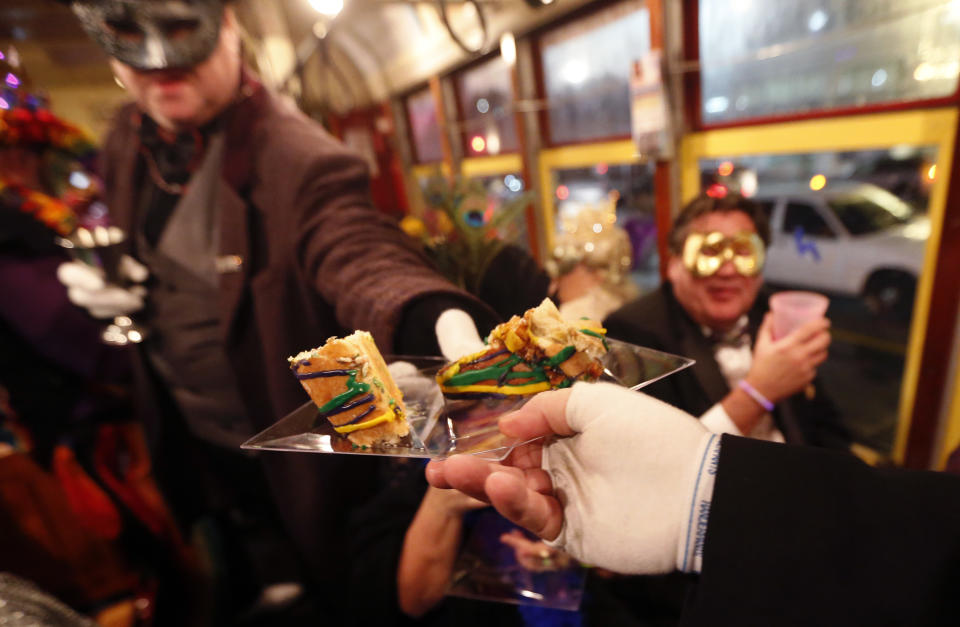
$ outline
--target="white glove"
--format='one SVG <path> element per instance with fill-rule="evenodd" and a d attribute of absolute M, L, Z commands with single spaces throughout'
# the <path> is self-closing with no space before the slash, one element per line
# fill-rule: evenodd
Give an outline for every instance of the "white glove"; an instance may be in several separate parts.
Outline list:
<path fill-rule="evenodd" d="M 479 334 L 472 318 L 465 311 L 458 309 L 448 309 L 439 316 L 435 325 L 436 337 L 443 356 L 448 360 L 453 361 L 467 355 L 482 351 L 485 345 Z"/>
<path fill-rule="evenodd" d="M 426 442 L 440 417 L 444 404 L 444 399 L 441 389 L 433 376 L 428 376 L 419 371 L 414 364 L 404 361 L 397 361 L 387 365 L 389 373 L 401 392 L 410 413 L 409 419 L 417 430 L 417 436 L 421 438 L 421 442 Z M 422 423 L 413 419 L 423 418 Z"/>
<path fill-rule="evenodd" d="M 719 436 L 709 432 L 692 416 L 656 399 L 609 383 L 576 383 L 566 406 L 566 419 L 575 436 L 555 439 L 543 448 L 542 466 L 550 475 L 565 518 L 560 534 L 550 543 L 584 562 L 622 573 L 645 574 L 699 571 L 699 553 L 702 549 L 719 448 Z"/>
<path fill-rule="evenodd" d="M 67 287 L 69 300 L 76 305 L 86 309 L 95 318 L 106 319 L 121 315 L 127 315 L 143 308 L 146 289 L 142 284 L 126 288 L 105 281 L 103 271 L 99 268 L 79 262 L 73 261 L 63 263 L 58 267 L 57 276 L 61 283 Z M 121 276 L 135 283 L 142 283 L 149 275 L 147 268 L 129 256 L 124 255 L 119 262 L 119 271 Z"/>

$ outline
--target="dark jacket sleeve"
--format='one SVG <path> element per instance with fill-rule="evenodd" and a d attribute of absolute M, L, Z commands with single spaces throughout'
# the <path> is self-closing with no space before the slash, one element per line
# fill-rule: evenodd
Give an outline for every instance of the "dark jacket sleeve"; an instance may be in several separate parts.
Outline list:
<path fill-rule="evenodd" d="M 673 332 L 669 310 L 660 290 L 641 297 L 625 305 L 610 314 L 603 322 L 608 337 L 633 344 L 669 353 L 679 354 L 680 350 L 673 338 Z M 644 393 L 695 415 L 702 413 L 698 404 L 708 403 L 701 392 L 695 394 L 690 391 L 697 386 L 692 374 L 687 370 L 666 377 L 643 388 Z"/>
<path fill-rule="evenodd" d="M 820 449 L 784 446 L 724 435 L 699 581 L 688 599 L 683 625 L 956 625 L 960 615 L 960 478 L 948 474 L 871 468 L 851 456 Z"/>
<path fill-rule="evenodd" d="M 367 169 L 359 158 L 344 152 L 316 160 L 306 176 L 297 198 L 299 220 L 297 250 L 306 275 L 325 300 L 335 306 L 337 318 L 345 328 L 370 330 L 379 345 L 398 349 L 402 344 L 397 336 L 402 325 L 409 331 L 410 319 L 404 320 L 405 311 L 415 303 L 440 297 L 448 304 L 456 305 L 474 315 L 482 332 L 497 317 L 477 299 L 452 285 L 435 270 L 412 240 L 401 231 L 392 220 L 376 211 L 369 203 Z M 432 333 L 434 320 L 418 316 L 414 322 Z M 415 352 L 431 352 L 432 347 L 425 347 Z M 440 307 L 428 307 L 432 312 Z"/>

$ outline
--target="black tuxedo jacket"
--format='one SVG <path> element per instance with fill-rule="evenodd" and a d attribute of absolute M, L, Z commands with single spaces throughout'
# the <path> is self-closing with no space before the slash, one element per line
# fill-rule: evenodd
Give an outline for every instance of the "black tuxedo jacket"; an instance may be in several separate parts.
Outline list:
<path fill-rule="evenodd" d="M 700 416 L 729 393 L 730 389 L 714 356 L 712 344 L 677 300 L 669 282 L 664 282 L 660 288 L 625 305 L 608 316 L 604 322 L 609 337 L 695 359 L 696 363 L 689 368 L 643 388 L 644 392 L 673 405 L 695 416 Z M 850 441 L 849 434 L 840 422 L 836 409 L 825 395 L 820 385 L 813 400 L 798 394 L 777 404 L 773 417 L 788 443 L 805 444 L 835 448 L 848 448 Z M 761 293 L 748 315 L 749 321 L 748 330 L 752 343 L 766 310 L 767 294 Z"/>
<path fill-rule="evenodd" d="M 944 473 L 871 468 L 852 456 L 829 450 L 784 446 L 724 434 L 704 548 L 703 569 L 687 597 L 681 623 L 684 627 L 725 625 L 750 626 L 933 626 L 960 625 L 960 478 Z"/>

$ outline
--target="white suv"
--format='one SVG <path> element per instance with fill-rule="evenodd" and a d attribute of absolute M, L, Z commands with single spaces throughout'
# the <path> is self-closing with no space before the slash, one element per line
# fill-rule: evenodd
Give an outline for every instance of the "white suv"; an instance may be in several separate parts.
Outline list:
<path fill-rule="evenodd" d="M 868 183 L 842 181 L 829 183 L 821 191 L 812 191 L 807 185 L 797 184 L 760 187 L 754 199 L 764 207 L 770 217 L 771 243 L 768 249 L 765 276 L 768 282 L 848 295 L 862 296 L 870 309 L 877 313 L 908 315 L 912 309 L 917 279 L 923 266 L 925 245 L 930 233 L 929 218 L 884 189 Z"/>

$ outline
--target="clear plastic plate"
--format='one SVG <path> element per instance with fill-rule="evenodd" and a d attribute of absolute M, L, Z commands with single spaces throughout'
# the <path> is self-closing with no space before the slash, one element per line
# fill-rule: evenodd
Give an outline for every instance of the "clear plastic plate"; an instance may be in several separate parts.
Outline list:
<path fill-rule="evenodd" d="M 505 519 L 490 507 L 467 517 L 465 527 L 466 538 L 455 562 L 447 595 L 509 604 L 535 606 L 573 611 L 579 610 L 584 593 L 586 569 L 572 557 L 543 545 L 526 549 L 526 555 L 522 556 L 502 540 L 504 534 L 519 534 L 532 542 L 536 540 Z"/>
<path fill-rule="evenodd" d="M 504 459 L 520 442 L 502 435 L 498 429 L 499 417 L 522 406 L 533 395 L 469 400 L 445 398 L 434 376 L 447 361 L 439 357 L 385 356 L 406 404 L 410 433 L 400 443 L 363 448 L 353 445 L 346 437 L 335 432 L 328 420 L 318 417 L 316 406 L 309 401 L 268 428 L 245 442 L 241 448 L 250 449 L 428 458 L 442 458 L 455 454 L 466 453 L 497 461 Z M 607 338 L 608 350 L 603 360 L 605 374 L 600 378 L 635 390 L 692 365 L 691 359 Z"/>

